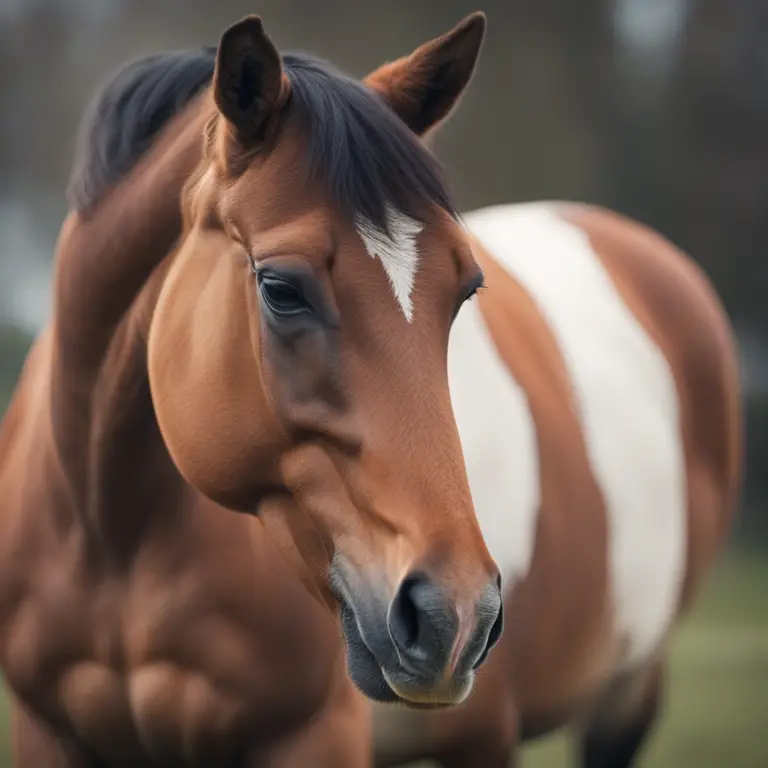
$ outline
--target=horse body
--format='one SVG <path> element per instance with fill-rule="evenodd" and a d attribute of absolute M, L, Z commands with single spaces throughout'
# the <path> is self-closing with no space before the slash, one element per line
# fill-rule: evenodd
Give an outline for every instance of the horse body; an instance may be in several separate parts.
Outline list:
<path fill-rule="evenodd" d="M 741 437 L 736 358 L 728 322 L 708 282 L 690 260 L 654 232 L 608 211 L 570 204 L 542 203 L 491 207 L 464 216 L 486 278 L 486 291 L 462 310 L 453 328 L 449 355 L 451 391 L 477 513 L 487 541 L 505 577 L 506 630 L 468 700 L 452 711 L 437 714 L 374 708 L 376 765 L 397 765 L 409 758 L 434 757 L 447 767 L 506 766 L 516 743 L 566 723 L 581 725 L 581 764 L 588 768 L 625 768 L 630 765 L 654 718 L 661 692 L 661 679 L 670 632 L 696 592 L 727 531 L 739 488 Z"/>

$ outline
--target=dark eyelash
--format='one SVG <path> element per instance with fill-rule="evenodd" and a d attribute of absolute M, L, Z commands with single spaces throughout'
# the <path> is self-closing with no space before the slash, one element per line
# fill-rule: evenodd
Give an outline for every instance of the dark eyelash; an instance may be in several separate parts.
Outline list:
<path fill-rule="evenodd" d="M 472 289 L 468 294 L 465 300 L 469 301 L 475 297 L 486 289 L 486 285 L 484 283 Z"/>

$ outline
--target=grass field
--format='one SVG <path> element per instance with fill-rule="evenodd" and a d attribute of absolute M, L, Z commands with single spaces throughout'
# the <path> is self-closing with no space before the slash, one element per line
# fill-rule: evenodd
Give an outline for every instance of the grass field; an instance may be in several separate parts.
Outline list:
<path fill-rule="evenodd" d="M 676 638 L 670 672 L 670 693 L 665 713 L 640 764 L 641 768 L 768 768 L 768 556 L 731 554 L 716 568 L 700 601 Z M 566 737 L 560 735 L 532 745 L 524 752 L 523 768 L 564 768 L 570 764 Z M 7 702 L 0 697 L 0 768 L 11 766 L 7 721 Z"/>

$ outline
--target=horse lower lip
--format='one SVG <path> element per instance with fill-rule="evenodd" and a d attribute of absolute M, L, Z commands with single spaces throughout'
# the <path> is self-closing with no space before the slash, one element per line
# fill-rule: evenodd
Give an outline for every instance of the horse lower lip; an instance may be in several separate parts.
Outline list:
<path fill-rule="evenodd" d="M 461 681 L 454 680 L 441 684 L 435 685 L 431 682 L 424 681 L 415 685 L 409 684 L 407 689 L 397 683 L 392 670 L 388 670 L 382 667 L 381 671 L 385 682 L 400 699 L 409 705 L 431 708 L 450 706 L 460 703 L 468 694 L 470 687 Z"/>

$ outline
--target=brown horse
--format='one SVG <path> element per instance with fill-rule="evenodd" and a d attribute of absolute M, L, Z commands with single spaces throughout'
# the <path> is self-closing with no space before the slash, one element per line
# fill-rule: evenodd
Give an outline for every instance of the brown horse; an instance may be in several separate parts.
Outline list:
<path fill-rule="evenodd" d="M 465 306 L 454 323 L 449 351 L 449 381 L 476 510 L 487 542 L 505 578 L 506 627 L 466 702 L 442 713 L 375 711 L 376 765 L 390 766 L 421 757 L 436 758 L 444 768 L 500 768 L 508 766 L 518 743 L 568 723 L 579 730 L 579 764 L 585 768 L 626 768 L 633 763 L 655 720 L 663 693 L 664 668 L 671 631 L 693 599 L 726 534 L 738 495 L 741 475 L 742 429 L 736 355 L 727 317 L 708 281 L 692 261 L 655 232 L 612 212 L 574 204 L 539 203 L 491 207 L 464 217 L 488 285 L 477 301 Z"/>
<path fill-rule="evenodd" d="M 500 580 L 476 520 L 449 390 L 447 360 L 450 327 L 459 307 L 481 285 L 482 275 L 437 164 L 418 138 L 447 117 L 471 78 L 486 22 L 476 13 L 446 34 L 356 83 L 312 57 L 278 54 L 257 17 L 248 17 L 225 32 L 217 49 L 155 56 L 124 69 L 97 98 L 84 126 L 70 191 L 73 210 L 63 225 L 56 256 L 53 320 L 32 348 L 0 435 L 0 658 L 13 698 L 17 766 L 356 766 L 368 763 L 367 709 L 358 689 L 376 699 L 426 706 L 453 705 L 469 694 L 476 670 L 502 631 Z"/>

